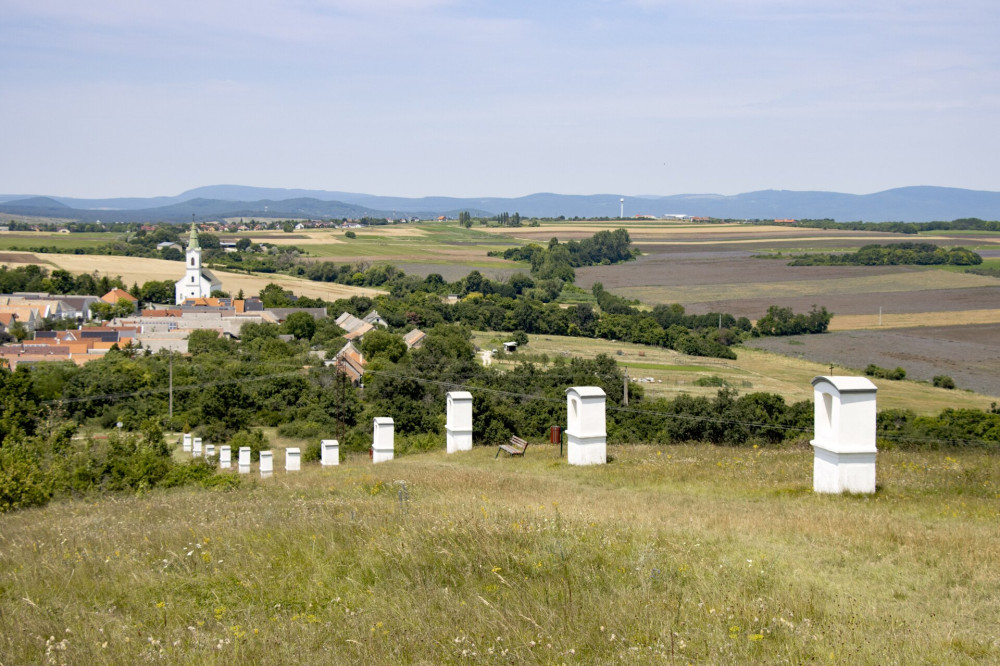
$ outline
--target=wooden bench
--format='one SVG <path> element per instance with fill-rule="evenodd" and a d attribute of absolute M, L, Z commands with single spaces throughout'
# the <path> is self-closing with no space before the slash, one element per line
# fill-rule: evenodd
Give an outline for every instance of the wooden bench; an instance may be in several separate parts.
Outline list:
<path fill-rule="evenodd" d="M 508 457 L 517 456 L 523 456 L 528 445 L 528 441 L 513 435 L 510 439 L 510 444 L 500 444 L 495 459 L 498 457 L 500 452 L 503 451 L 507 452 Z"/>

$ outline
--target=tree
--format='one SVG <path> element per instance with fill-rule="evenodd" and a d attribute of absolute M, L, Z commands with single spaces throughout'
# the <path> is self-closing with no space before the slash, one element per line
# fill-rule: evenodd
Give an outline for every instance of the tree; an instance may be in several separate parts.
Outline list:
<path fill-rule="evenodd" d="M 251 245 L 252 241 L 248 238 L 243 237 L 236 241 L 236 249 L 242 252 L 247 250 Z"/>
<path fill-rule="evenodd" d="M 282 330 L 287 334 L 291 334 L 297 339 L 311 340 L 317 328 L 316 321 L 312 315 L 307 312 L 295 312 L 288 315 L 282 326 Z"/>
<path fill-rule="evenodd" d="M 147 281 L 141 287 L 139 296 L 141 300 L 150 303 L 169 304 L 174 302 L 175 298 L 175 281 L 165 280 L 163 281 Z"/>
<path fill-rule="evenodd" d="M 362 340 L 361 349 L 366 358 L 370 361 L 378 357 L 383 357 L 393 363 L 399 361 L 407 352 L 406 344 L 400 337 L 382 329 L 377 328 L 365 334 Z"/>

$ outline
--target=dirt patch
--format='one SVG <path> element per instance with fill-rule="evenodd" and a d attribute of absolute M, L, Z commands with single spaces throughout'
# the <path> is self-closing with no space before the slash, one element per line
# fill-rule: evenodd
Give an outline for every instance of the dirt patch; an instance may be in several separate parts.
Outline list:
<path fill-rule="evenodd" d="M 817 335 L 754 339 L 747 342 L 746 347 L 763 349 L 824 364 L 831 363 L 861 371 L 870 363 L 889 368 L 902 367 L 907 371 L 907 379 L 929 381 L 936 375 L 949 375 L 960 389 L 969 389 L 990 396 L 1000 396 L 1000 323 L 983 325 L 928 327 L 886 330 L 843 331 Z"/>

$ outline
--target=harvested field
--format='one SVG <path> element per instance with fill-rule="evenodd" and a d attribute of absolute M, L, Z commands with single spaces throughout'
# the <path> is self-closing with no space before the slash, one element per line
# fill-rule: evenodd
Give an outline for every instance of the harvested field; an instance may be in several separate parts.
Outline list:
<path fill-rule="evenodd" d="M 934 375 L 950 375 L 960 389 L 968 389 L 990 396 L 1000 397 L 1000 323 L 978 325 L 923 327 L 905 329 L 841 331 L 820 335 L 754 339 L 746 343 L 747 347 L 768 350 L 820 363 L 833 363 L 861 371 L 870 363 L 889 368 L 901 367 L 906 370 L 908 379 L 930 381 Z"/>
<path fill-rule="evenodd" d="M 97 273 L 102 275 L 119 276 L 127 284 L 136 283 L 140 284 L 152 280 L 176 280 L 183 276 L 185 265 L 181 262 L 145 258 L 91 255 L 40 254 L 12 252 L 3 254 L 3 263 L 12 266 L 17 265 L 34 264 L 67 270 L 73 273 Z M 241 290 L 248 295 L 257 295 L 267 284 L 276 283 L 298 295 L 333 300 L 358 295 L 375 295 L 383 292 L 376 289 L 310 281 L 277 274 L 265 276 L 237 274 L 219 270 L 211 270 L 222 282 L 224 290 L 234 294 Z"/>

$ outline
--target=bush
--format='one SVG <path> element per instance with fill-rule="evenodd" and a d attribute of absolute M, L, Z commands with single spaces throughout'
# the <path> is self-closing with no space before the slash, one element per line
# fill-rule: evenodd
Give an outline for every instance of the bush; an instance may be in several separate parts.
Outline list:
<path fill-rule="evenodd" d="M 345 237 L 351 239 L 357 238 L 356 237 L 356 233 L 353 231 L 349 231 L 345 232 Z"/>
<path fill-rule="evenodd" d="M 729 384 L 726 380 L 717 376 L 714 375 L 706 377 L 700 377 L 692 383 L 696 386 L 705 387 L 719 387 L 728 386 Z"/>
<path fill-rule="evenodd" d="M 328 429 L 318 422 L 312 421 L 293 421 L 295 422 L 285 423 L 279 426 L 277 431 L 280 436 L 285 437 L 299 439 L 307 439 L 321 437 Z"/>
<path fill-rule="evenodd" d="M 933 377 L 932 382 L 934 387 L 937 387 L 947 389 L 954 389 L 955 385 L 954 381 L 950 376 L 944 375 L 938 375 Z"/>
<path fill-rule="evenodd" d="M 893 380 L 900 380 L 905 379 L 906 375 L 905 369 L 898 367 L 892 370 L 878 366 L 874 364 L 869 364 L 865 369 L 864 374 L 872 377 Z"/>
<path fill-rule="evenodd" d="M 0 451 L 0 513 L 17 509 L 47 504 L 53 493 L 52 480 L 46 475 L 32 456 L 18 445 L 11 445 L 8 440 Z"/>
<path fill-rule="evenodd" d="M 263 434 L 260 430 L 248 431 L 244 430 L 236 433 L 230 441 L 230 446 L 235 455 L 241 447 L 249 447 L 251 451 L 251 461 L 259 461 L 259 454 L 261 450 L 266 450 L 270 448 L 270 443 L 265 439 Z"/>

